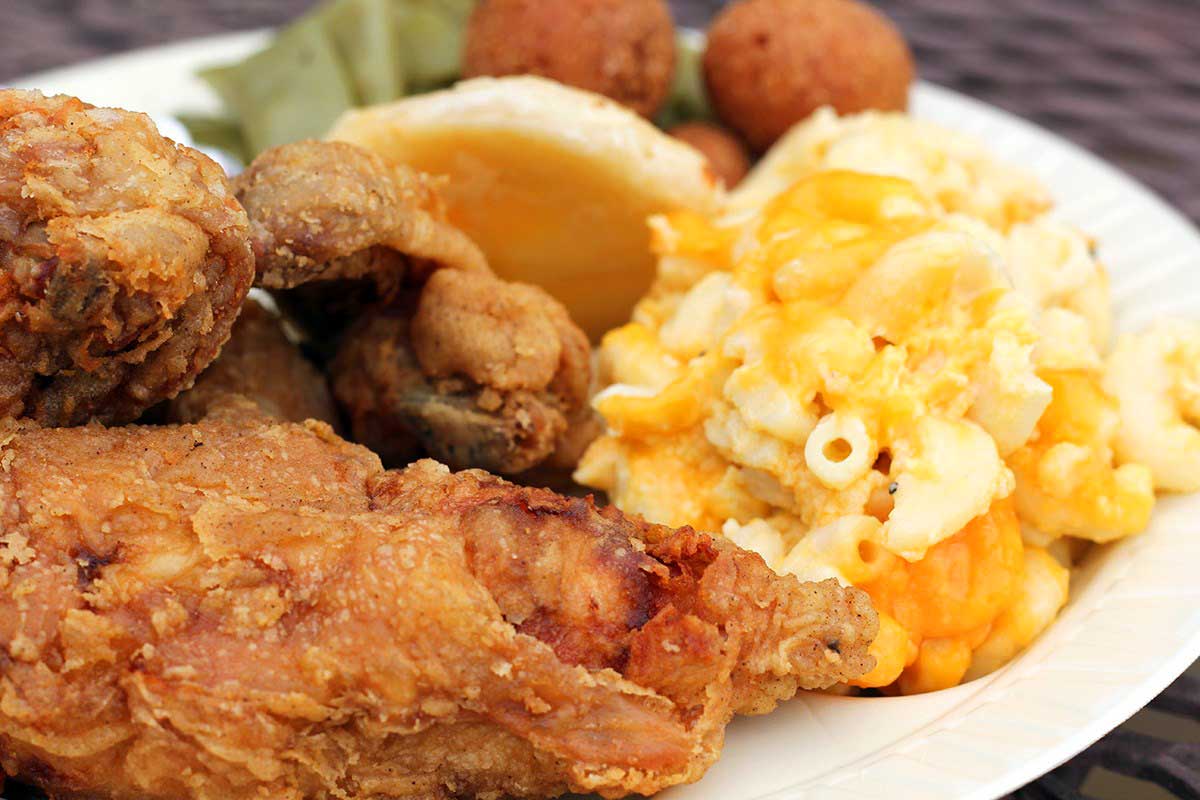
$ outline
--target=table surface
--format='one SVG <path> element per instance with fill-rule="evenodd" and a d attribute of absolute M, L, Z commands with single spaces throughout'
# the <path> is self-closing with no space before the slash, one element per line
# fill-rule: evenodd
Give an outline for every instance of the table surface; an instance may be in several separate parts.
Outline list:
<path fill-rule="evenodd" d="M 1143 180 L 1196 221 L 1200 221 L 1200 39 L 1200 0 L 876 0 L 876 4 L 900 26 L 914 49 L 922 77 L 1012 111 L 1073 140 Z M 129 49 L 203 35 L 280 24 L 313 5 L 313 0 L 48 0 L 34 3 L 5 0 L 0 35 L 0 83 L 24 74 Z M 1200 668 L 1194 667 L 1144 711 L 1083 754 L 1012 796 L 1021 800 L 1053 798 L 1200 798 Z M 702 27 L 725 0 L 671 0 L 678 23 Z"/>

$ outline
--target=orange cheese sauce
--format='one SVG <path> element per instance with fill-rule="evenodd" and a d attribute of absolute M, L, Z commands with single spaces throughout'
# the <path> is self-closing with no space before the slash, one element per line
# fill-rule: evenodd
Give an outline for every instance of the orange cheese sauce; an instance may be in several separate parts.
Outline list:
<path fill-rule="evenodd" d="M 1040 530 L 1050 534 L 1081 535 L 1103 531 L 1110 538 L 1137 533 L 1148 525 L 1155 501 L 1151 483 L 1123 481 L 1114 469 L 1112 457 L 1106 446 L 1117 417 L 1117 402 L 1103 391 L 1098 375 L 1077 370 L 1048 370 L 1040 375 L 1053 388 L 1053 399 L 1038 423 L 1035 439 L 1011 455 L 1008 461 L 1019 478 L 1018 507 L 1021 514 Z M 1078 455 L 1068 461 L 1063 456 L 1071 452 L 1062 446 L 1074 447 Z"/>
<path fill-rule="evenodd" d="M 888 487 L 904 477 L 892 470 L 893 458 L 913 475 L 934 465 L 920 459 L 918 426 L 928 415 L 968 427 L 976 372 L 993 361 L 998 337 L 1005 336 L 1010 351 L 1032 351 L 1036 338 L 1028 316 L 998 274 L 989 250 L 946 221 L 927 197 L 903 179 L 831 170 L 809 176 L 766 203 L 755 215 L 712 219 L 686 211 L 659 218 L 650 225 L 660 274 L 629 323 L 606 334 L 600 357 L 601 378 L 613 386 L 594 401 L 609 430 L 582 460 L 576 479 L 606 491 L 624 509 L 660 522 L 718 531 L 725 525 L 770 522 L 786 550 L 832 519 L 865 515 L 886 525 L 893 506 Z M 910 694 L 955 686 L 971 671 L 977 649 L 998 653 L 1025 646 L 1041 629 L 1044 620 L 1021 606 L 1027 556 L 1009 480 L 1006 489 L 989 490 L 957 520 L 979 515 L 944 539 L 960 522 L 946 522 L 919 559 L 910 562 L 873 540 L 847 541 L 851 556 L 814 552 L 812 559 L 868 593 L 880 615 L 880 632 L 871 649 L 877 666 L 854 685 Z M 818 420 L 833 412 L 860 420 L 868 440 L 867 475 L 844 487 L 820 483 L 806 465 L 805 440 Z M 685 309 L 706 308 L 695 320 L 727 319 L 723 310 L 689 304 L 719 283 L 721 301 L 738 302 L 737 315 L 706 344 L 688 349 L 669 335 Z M 1064 409 L 1062 425 L 1096 426 Z M 1024 376 L 1018 368 L 995 379 L 1017 385 Z M 998 451 L 990 455 L 996 473 L 1005 469 Z M 1067 399 L 1085 389 L 1066 385 Z"/>
<path fill-rule="evenodd" d="M 984 641 L 992 623 L 1015 602 L 1023 573 L 1024 551 L 1019 524 L 1012 502 L 1002 499 L 956 534 L 931 548 L 923 559 L 910 563 L 876 546 L 863 545 L 860 554 L 872 578 L 855 583 L 869 594 L 878 611 L 908 637 L 904 647 L 893 641 L 880 641 L 878 650 L 888 658 L 857 684 L 864 686 L 885 686 L 902 677 L 901 692 L 910 693 L 945 688 L 958 684 L 970 665 L 972 650 Z M 902 665 L 897 661 L 898 652 L 910 658 Z"/>

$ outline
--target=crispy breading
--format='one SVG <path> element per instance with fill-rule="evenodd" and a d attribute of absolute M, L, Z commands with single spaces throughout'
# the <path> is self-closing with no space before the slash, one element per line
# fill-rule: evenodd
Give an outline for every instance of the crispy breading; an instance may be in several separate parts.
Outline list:
<path fill-rule="evenodd" d="M 168 404 L 167 415 L 171 422 L 196 422 L 213 413 L 237 395 L 254 402 L 264 414 L 280 421 L 301 422 L 313 418 L 337 426 L 338 416 L 325 377 L 288 338 L 278 317 L 254 300 L 248 299 L 221 354 L 199 377 L 192 388 L 182 393 Z"/>
<path fill-rule="evenodd" d="M 322 338 L 336 334 L 369 300 L 392 297 L 405 281 L 420 280 L 434 268 L 450 268 L 487 273 L 486 259 L 472 241 L 445 221 L 445 211 L 431 178 L 355 145 L 338 142 L 303 141 L 272 148 L 259 155 L 234 181 L 237 197 L 249 214 L 258 285 L 274 291 L 282 307 Z"/>
<path fill-rule="evenodd" d="M 357 278 L 372 275 L 371 262 L 362 254 L 384 248 L 402 256 L 436 262 L 439 266 L 478 271 L 487 269 L 482 253 L 465 235 L 445 222 L 445 210 L 428 177 L 349 143 L 308 141 L 279 146 L 261 154 L 233 181 L 238 197 L 251 218 L 251 235 L 258 271 L 258 283 L 268 289 L 288 289 L 317 278 Z"/>
<path fill-rule="evenodd" d="M 253 279 L 254 266 L 247 238 L 247 220 L 218 165 L 200 153 L 163 138 L 147 115 L 94 107 L 67 96 L 46 97 L 31 91 L 0 90 L 0 415 L 30 417 L 50 426 L 79 424 L 93 418 L 112 423 L 129 422 L 148 407 L 181 391 L 219 353 Z"/>
<path fill-rule="evenodd" d="M 877 621 L 863 593 L 836 583 L 805 584 L 773 574 L 757 555 L 688 529 L 670 530 L 542 490 L 522 489 L 481 472 L 452 473 L 432 461 L 388 473 L 367 449 L 341 441 L 323 423 L 285 424 L 250 418 L 170 427 L 42 429 L 29 422 L 0 422 L 0 642 L 0 769 L 65 797 L 203 800 L 355 798 L 548 797 L 567 791 L 595 791 L 612 798 L 697 779 L 719 754 L 725 725 L 735 711 L 763 712 L 800 687 L 826 686 L 865 673 Z"/>
<path fill-rule="evenodd" d="M 354 438 L 378 452 L 388 464 L 405 464 L 415 443 L 436 458 L 458 468 L 475 466 L 506 474 L 520 473 L 561 452 L 569 469 L 581 451 L 579 432 L 596 434 L 587 400 L 591 372 L 589 343 L 559 303 L 538 287 L 502 281 L 488 274 L 443 270 L 433 274 L 421 291 L 412 317 L 394 307 L 369 312 L 348 331 L 330 369 L 335 395 L 349 418 Z"/>
<path fill-rule="evenodd" d="M 379 453 L 388 465 L 403 465 L 423 452 L 457 467 L 480 467 L 510 475 L 547 463 L 569 471 L 598 429 L 586 399 L 591 381 L 590 345 L 561 305 L 538 287 L 504 282 L 491 274 L 479 250 L 448 222 L 430 179 L 351 144 L 336 142 L 302 142 L 265 151 L 235 183 L 249 213 L 260 284 L 272 288 L 283 309 L 306 329 L 315 345 L 329 357 L 334 394 L 349 420 L 353 437 Z"/>

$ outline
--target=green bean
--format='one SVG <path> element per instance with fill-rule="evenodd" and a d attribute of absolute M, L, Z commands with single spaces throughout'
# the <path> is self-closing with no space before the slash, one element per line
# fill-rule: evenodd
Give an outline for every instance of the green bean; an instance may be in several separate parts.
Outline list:
<path fill-rule="evenodd" d="M 667 100 L 655 120 L 662 128 L 669 128 L 684 122 L 713 119 L 713 115 L 708 99 L 703 77 L 702 60 L 704 41 L 702 37 L 686 32 L 676 36 L 677 57 L 673 84 Z"/>
<path fill-rule="evenodd" d="M 282 31 L 269 47 L 237 64 L 204 70 L 200 74 L 219 94 L 226 107 L 241 123 L 243 137 L 250 153 L 255 154 L 275 145 L 306 138 L 321 137 L 342 113 L 355 105 L 355 96 L 335 48 L 319 19 L 311 15 L 302 18 Z"/>
<path fill-rule="evenodd" d="M 353 82 L 358 103 L 367 105 L 391 101 L 405 95 L 405 65 L 401 55 L 401 46 L 397 23 L 397 7 L 394 0 L 338 0 L 318 10 L 317 14 L 333 42 Z"/>
<path fill-rule="evenodd" d="M 241 126 L 238 121 L 226 116 L 181 113 L 176 115 L 178 120 L 184 125 L 195 143 L 219 149 L 239 160 L 245 162 L 247 157 L 247 148 L 242 136 Z"/>
<path fill-rule="evenodd" d="M 396 5 L 398 33 L 410 89 L 417 92 L 440 88 L 453 82 L 461 74 L 461 55 L 465 22 L 472 3 L 447 0 L 397 0 Z"/>

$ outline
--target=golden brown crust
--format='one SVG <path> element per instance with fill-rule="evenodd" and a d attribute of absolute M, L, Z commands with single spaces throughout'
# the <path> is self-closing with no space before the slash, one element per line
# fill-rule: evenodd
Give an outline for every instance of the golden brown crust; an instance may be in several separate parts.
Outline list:
<path fill-rule="evenodd" d="M 875 617 L 858 590 L 776 576 L 758 556 L 694 531 L 665 529 L 540 490 L 522 489 L 480 472 L 452 473 L 428 460 L 389 474 L 366 449 L 338 440 L 323 423 L 283 424 L 250 418 L 162 428 L 44 430 L 30 423 L 1 422 L 0 536 L 0 769 L 64 796 L 185 800 L 258 798 L 554 796 L 565 791 L 596 791 L 609 798 L 697 779 L 719 754 L 725 724 L 735 710 L 763 711 L 796 688 L 845 681 L 869 668 Z"/>
<path fill-rule="evenodd" d="M 750 157 L 744 145 L 729 131 L 717 125 L 701 122 L 689 122 L 670 128 L 668 134 L 692 146 L 704 155 L 713 174 L 728 188 L 735 187 L 750 170 Z"/>
<path fill-rule="evenodd" d="M 480 466 L 509 474 L 525 471 L 558 452 L 560 461 L 579 454 L 589 418 L 590 347 L 560 304 L 536 287 L 505 283 L 492 275 L 479 250 L 461 233 L 446 223 L 441 203 L 427 178 L 356 146 L 337 142 L 303 142 L 266 151 L 235 183 L 249 213 L 260 284 L 274 288 L 281 305 L 329 355 L 333 392 L 348 418 L 354 437 L 380 454 L 389 465 L 402 465 L 424 451 L 458 467 Z"/>
<path fill-rule="evenodd" d="M 401 280 L 407 259 L 429 260 L 439 266 L 486 272 L 486 261 L 477 247 L 462 233 L 445 222 L 445 211 L 428 177 L 350 143 L 309 141 L 278 146 L 262 153 L 233 181 L 237 196 L 249 214 L 258 285 L 270 289 L 289 289 L 311 281 L 372 277 L 384 284 Z"/>
<path fill-rule="evenodd" d="M 703 62 L 706 82 L 713 105 L 723 122 L 741 133 L 755 150 L 764 151 L 786 131 L 821 106 L 828 105 L 845 114 L 869 109 L 900 110 L 907 107 L 908 90 L 914 76 L 913 59 L 905 40 L 889 20 L 868 5 L 852 0 L 741 0 L 726 7 L 710 26 Z"/>
<path fill-rule="evenodd" d="M 444 208 L 430 178 L 355 145 L 341 142 L 302 141 L 273 148 L 259 155 L 233 182 L 238 198 L 248 212 L 259 286 L 271 290 L 281 308 L 329 357 L 341 332 L 364 308 L 380 300 L 391 301 L 407 283 L 419 285 L 432 271 L 441 268 L 489 272 L 483 253 L 463 233 L 447 223 Z"/>
<path fill-rule="evenodd" d="M 221 168 L 201 153 L 165 140 L 146 115 L 93 107 L 74 98 L 0 89 L 0 414 L 30 417 L 51 425 L 73 425 L 92 419 L 127 423 L 153 404 L 186 388 L 224 344 L 254 275 L 244 212 L 235 200 Z"/>
<path fill-rule="evenodd" d="M 415 354 L 424 372 L 433 379 L 463 374 L 473 381 L 500 390 L 542 388 L 550 382 L 558 369 L 563 345 L 548 310 L 554 310 L 565 316 L 561 306 L 542 290 L 530 285 L 503 282 L 497 279 L 441 272 L 432 275 L 423 289 L 411 326 L 411 336 Z"/>
<path fill-rule="evenodd" d="M 647 117 L 655 115 L 670 91 L 675 65 L 674 25 L 664 0 L 576 0 L 572 2 L 539 2 L 535 0 L 484 0 L 477 5 L 468 24 L 464 48 L 464 74 L 468 77 L 532 74 L 605 95 Z"/>
<path fill-rule="evenodd" d="M 433 274 L 421 290 L 410 323 L 408 311 L 397 307 L 379 308 L 369 312 L 348 330 L 330 369 L 334 393 L 349 420 L 354 438 L 375 450 L 390 464 L 404 464 L 419 448 L 456 468 L 476 466 L 507 474 L 521 473 L 557 454 L 560 461 L 576 457 L 586 444 L 580 440 L 599 431 L 587 424 L 591 411 L 586 401 L 591 375 L 590 347 L 583 333 L 571 322 L 562 306 L 538 287 L 507 282 L 486 274 L 440 271 Z"/>
<path fill-rule="evenodd" d="M 294 422 L 315 419 L 337 426 L 338 416 L 325 377 L 286 336 L 280 319 L 253 300 L 248 300 L 245 305 L 221 354 L 199 377 L 192 388 L 183 392 L 168 404 L 168 419 L 173 422 L 198 422 L 238 395 L 250 401 L 264 414 L 279 421 Z"/>

